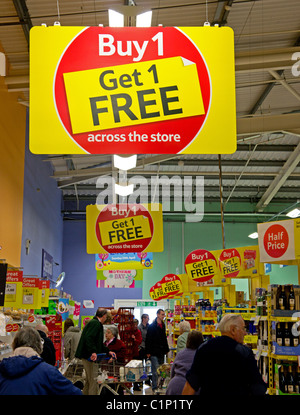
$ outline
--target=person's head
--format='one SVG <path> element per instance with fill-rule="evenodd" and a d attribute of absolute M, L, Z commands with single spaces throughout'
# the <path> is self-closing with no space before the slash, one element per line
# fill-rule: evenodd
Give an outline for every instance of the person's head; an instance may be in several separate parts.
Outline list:
<path fill-rule="evenodd" d="M 72 319 L 71 318 L 67 318 L 64 323 L 64 333 L 66 333 L 66 331 L 67 331 L 69 327 L 73 327 L 74 325 L 74 323 Z"/>
<path fill-rule="evenodd" d="M 103 325 L 106 322 L 107 318 L 107 310 L 99 307 L 97 310 L 96 315 L 96 316 Z"/>
<path fill-rule="evenodd" d="M 117 327 L 113 326 L 110 327 L 105 330 L 105 335 L 107 341 L 108 339 L 108 341 L 118 336 L 118 331 Z"/>
<path fill-rule="evenodd" d="M 136 329 L 138 327 L 139 321 L 137 319 L 133 319 L 134 328 Z"/>
<path fill-rule="evenodd" d="M 43 332 L 47 335 L 48 335 L 48 329 L 46 325 L 42 324 L 37 324 L 35 328 L 35 329 Z"/>
<path fill-rule="evenodd" d="M 143 325 L 147 325 L 149 321 L 149 315 L 147 314 L 142 314 L 141 318 L 142 322 Z"/>
<path fill-rule="evenodd" d="M 187 339 L 186 348 L 192 349 L 195 350 L 204 342 L 204 339 L 202 333 L 198 331 L 194 330 L 190 332 L 189 333 Z"/>
<path fill-rule="evenodd" d="M 23 327 L 23 328 L 19 330 L 16 334 L 12 343 L 12 349 L 14 350 L 21 347 L 30 347 L 40 355 L 42 353 L 43 349 L 43 340 L 40 336 L 37 330 L 31 327 Z"/>
<path fill-rule="evenodd" d="M 185 321 L 180 322 L 178 326 L 178 327 L 180 334 L 181 334 L 185 332 L 190 332 L 191 328 L 190 323 L 188 321 L 184 320 Z"/>
<path fill-rule="evenodd" d="M 162 322 L 164 320 L 165 316 L 165 311 L 162 309 L 158 309 L 157 314 L 157 319 Z"/>
<path fill-rule="evenodd" d="M 245 334 L 245 324 L 243 319 L 241 315 L 239 314 L 231 313 L 227 313 L 229 314 L 225 314 L 218 325 L 218 329 L 221 333 L 222 335 L 226 335 L 237 341 L 239 343 L 243 343 L 244 338 Z"/>

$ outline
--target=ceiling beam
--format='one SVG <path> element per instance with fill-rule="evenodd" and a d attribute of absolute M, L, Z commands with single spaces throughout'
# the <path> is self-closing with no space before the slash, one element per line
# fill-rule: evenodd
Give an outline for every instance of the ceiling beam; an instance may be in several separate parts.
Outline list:
<path fill-rule="evenodd" d="M 255 210 L 260 212 L 267 206 L 283 185 L 285 183 L 289 176 L 294 170 L 300 161 L 300 142 L 295 150 L 290 156 L 280 171 L 274 179 L 271 184 L 266 191 L 257 204 Z"/>
<path fill-rule="evenodd" d="M 292 114 L 267 115 L 244 118 L 237 119 L 237 135 L 258 134 L 262 133 L 281 132 L 287 132 L 298 135 L 300 132 L 300 117 L 298 113 L 290 113 Z"/>

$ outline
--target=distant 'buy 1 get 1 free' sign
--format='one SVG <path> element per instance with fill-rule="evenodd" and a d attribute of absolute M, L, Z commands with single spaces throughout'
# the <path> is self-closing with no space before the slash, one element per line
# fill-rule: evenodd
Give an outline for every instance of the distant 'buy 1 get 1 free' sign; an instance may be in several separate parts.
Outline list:
<path fill-rule="evenodd" d="M 110 154 L 164 154 L 234 153 L 236 147 L 234 53 L 233 30 L 227 27 L 189 27 L 178 28 L 170 27 L 132 28 L 76 27 L 35 27 L 30 30 L 30 109 L 30 148 L 33 153 L 44 154 L 75 153 Z"/>

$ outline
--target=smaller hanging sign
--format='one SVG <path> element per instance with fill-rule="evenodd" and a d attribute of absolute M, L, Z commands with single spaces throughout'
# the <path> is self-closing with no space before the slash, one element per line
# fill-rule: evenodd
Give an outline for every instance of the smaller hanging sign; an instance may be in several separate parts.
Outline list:
<path fill-rule="evenodd" d="M 156 301 L 163 300 L 161 299 L 171 298 L 180 293 L 182 293 L 182 283 L 180 277 L 174 274 L 167 274 L 158 282 L 153 286 L 150 288 L 149 293 L 151 298 Z"/>
<path fill-rule="evenodd" d="M 217 263 L 216 259 L 213 254 L 209 251 L 202 249 L 197 250 L 193 251 L 186 257 L 185 263 L 185 267 L 187 275 L 192 278 L 192 280 L 199 282 L 204 282 L 209 280 L 213 278 L 216 273 L 218 273 Z"/>
<path fill-rule="evenodd" d="M 219 257 L 219 266 L 222 276 L 226 278 L 236 278 L 239 273 L 241 269 L 241 257 L 237 249 L 233 248 L 234 249 L 224 249 L 221 253 Z"/>

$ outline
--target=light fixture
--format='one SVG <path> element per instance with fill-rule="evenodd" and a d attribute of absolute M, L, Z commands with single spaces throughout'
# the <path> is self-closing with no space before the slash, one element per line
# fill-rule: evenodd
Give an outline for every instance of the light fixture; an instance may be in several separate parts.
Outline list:
<path fill-rule="evenodd" d="M 114 167 L 118 168 L 119 170 L 123 170 L 127 171 L 128 170 L 136 167 L 137 157 L 137 155 L 133 155 L 125 158 L 126 157 L 121 157 L 117 155 L 114 155 L 113 157 Z"/>
<path fill-rule="evenodd" d="M 285 215 L 289 217 L 292 218 L 296 218 L 300 216 L 300 209 L 296 208 L 292 210 Z"/>
<path fill-rule="evenodd" d="M 115 183 L 115 193 L 123 197 L 128 196 L 133 193 L 134 187 L 134 185 L 132 184 L 124 186 L 123 185 L 119 185 Z"/>
<path fill-rule="evenodd" d="M 257 239 L 258 238 L 258 234 L 259 233 L 255 232 L 248 235 L 248 237 L 252 239 Z"/>
<path fill-rule="evenodd" d="M 123 14 L 110 9 L 108 11 L 109 22 L 109 26 L 112 27 L 124 27 L 124 16 Z"/>
<path fill-rule="evenodd" d="M 145 12 L 136 16 L 136 27 L 151 27 L 152 17 L 152 11 L 148 11 L 146 12 Z"/>

